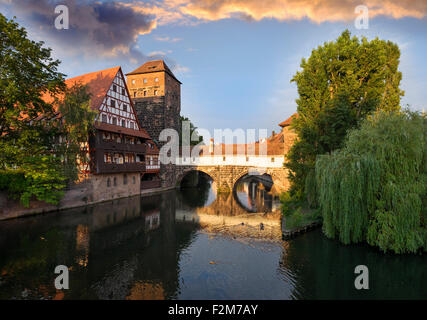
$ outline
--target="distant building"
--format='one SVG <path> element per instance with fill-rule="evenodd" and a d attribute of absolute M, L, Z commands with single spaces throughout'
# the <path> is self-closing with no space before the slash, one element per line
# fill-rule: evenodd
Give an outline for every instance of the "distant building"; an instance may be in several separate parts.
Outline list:
<path fill-rule="evenodd" d="M 273 137 L 275 139 L 283 139 L 283 150 L 284 154 L 287 154 L 294 143 L 297 137 L 297 133 L 295 132 L 291 126 L 291 124 L 293 120 L 298 118 L 299 117 L 298 113 L 294 113 L 293 115 L 286 120 L 278 124 L 282 128 L 281 132 Z"/>
<path fill-rule="evenodd" d="M 87 85 L 91 98 L 91 108 L 98 112 L 95 121 L 95 133 L 90 136 L 87 146 L 90 161 L 86 164 L 80 163 L 80 173 L 88 176 L 93 185 L 93 192 L 90 200 L 94 202 L 139 194 L 146 180 L 150 180 L 146 187 L 156 187 L 152 181 L 156 181 L 158 187 L 160 183 L 158 176 L 160 169 L 158 149 L 148 133 L 141 127 L 122 72 L 120 66 L 75 77 L 65 81 L 67 86 L 71 87 L 76 83 Z"/>
<path fill-rule="evenodd" d="M 175 76 L 163 60 L 156 60 L 147 62 L 135 70 L 126 74 L 127 78 L 127 82 L 132 100 L 141 126 L 146 130 L 160 148 L 165 142 L 159 141 L 159 136 L 163 129 L 171 128 L 180 133 L 181 88 L 180 90 L 181 83 Z M 175 167 L 173 164 L 162 165 L 160 175 L 162 182 L 162 186 L 167 188 L 174 187 L 176 182 Z"/>

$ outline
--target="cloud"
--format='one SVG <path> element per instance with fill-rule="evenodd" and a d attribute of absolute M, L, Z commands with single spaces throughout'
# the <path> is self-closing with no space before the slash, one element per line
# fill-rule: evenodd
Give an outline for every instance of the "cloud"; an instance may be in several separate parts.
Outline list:
<path fill-rule="evenodd" d="M 167 36 L 164 37 L 156 36 L 154 39 L 158 41 L 167 42 L 177 42 L 182 40 L 182 38 L 174 37 L 176 38 L 171 38 Z"/>
<path fill-rule="evenodd" d="M 396 19 L 410 17 L 421 19 L 427 16 L 427 1 L 423 0 L 366 0 L 362 1 L 358 0 L 261 0 L 165 0 L 148 3 L 137 0 L 126 5 L 137 11 L 149 12 L 155 16 L 156 22 L 160 25 L 175 23 L 194 24 L 201 21 L 214 21 L 223 19 L 234 18 L 252 21 L 258 21 L 264 19 L 276 19 L 281 21 L 307 19 L 317 23 L 325 22 L 348 21 L 355 19 L 355 8 L 359 5 L 366 5 L 369 9 L 369 17 L 384 16 Z"/>
<path fill-rule="evenodd" d="M 55 8 L 58 3 L 47 0 L 34 1 L 30 0 L 12 0 L 9 4 L 10 9 L 19 20 L 25 22 L 33 31 L 37 31 L 38 38 L 55 44 L 55 48 L 71 53 L 78 53 L 82 55 L 114 57 L 123 56 L 135 60 L 143 59 L 144 55 L 136 48 L 136 40 L 139 35 L 149 33 L 157 26 L 154 17 L 150 14 L 134 10 L 117 2 L 102 2 L 70 0 L 64 0 L 59 3 L 68 6 L 69 12 L 69 29 L 56 30 L 54 20 L 60 14 L 55 14 Z"/>
<path fill-rule="evenodd" d="M 267 0 L 263 1 L 253 0 L 194 0 L 185 2 L 181 0 L 177 0 L 181 3 L 179 7 L 182 13 L 203 20 L 211 21 L 236 17 L 258 21 L 263 19 L 270 18 L 280 20 L 299 20 L 305 18 L 318 23 L 328 21 L 330 22 L 352 20 L 356 17 L 355 10 L 356 6 L 361 4 L 366 5 L 369 9 L 369 16 L 372 18 L 381 15 L 397 19 L 405 17 L 411 17 L 420 19 L 427 16 L 427 1 L 423 0 L 366 0 L 362 3 L 358 0 L 319 0 L 315 1 L 305 0 Z"/>

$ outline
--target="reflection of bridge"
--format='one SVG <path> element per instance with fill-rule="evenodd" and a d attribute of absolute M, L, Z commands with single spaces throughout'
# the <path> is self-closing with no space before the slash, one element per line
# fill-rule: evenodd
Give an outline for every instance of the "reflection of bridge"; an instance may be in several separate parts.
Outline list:
<path fill-rule="evenodd" d="M 283 167 L 284 156 L 266 156 L 265 159 L 258 159 L 262 157 L 255 157 L 258 158 L 255 163 L 248 161 L 247 162 L 235 161 L 236 164 L 219 164 L 215 159 L 211 159 L 195 162 L 185 163 L 182 158 L 177 159 L 176 174 L 176 179 L 178 187 L 181 183 L 183 178 L 190 172 L 195 171 L 199 171 L 204 173 L 211 177 L 216 186 L 217 189 L 231 191 L 239 180 L 252 175 L 262 177 L 264 174 L 270 176 L 273 182 L 273 187 L 277 192 L 286 191 L 289 187 L 288 174 L 288 170 Z M 273 157 L 274 162 L 270 161 Z"/>

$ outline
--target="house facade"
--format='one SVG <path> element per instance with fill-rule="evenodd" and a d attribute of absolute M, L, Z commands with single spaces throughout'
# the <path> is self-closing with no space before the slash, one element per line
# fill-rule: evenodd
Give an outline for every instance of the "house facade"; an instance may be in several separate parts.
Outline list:
<path fill-rule="evenodd" d="M 140 194 L 142 188 L 154 188 L 160 186 L 159 171 L 160 173 L 159 151 L 156 145 L 138 120 L 121 67 L 117 67 L 86 74 L 66 80 L 66 85 L 70 87 L 77 83 L 86 85 L 91 96 L 91 108 L 97 112 L 94 125 L 95 131 L 90 137 L 87 146 L 90 162 L 86 164 L 79 164 L 81 175 L 86 177 L 92 185 L 93 192 L 89 195 L 89 202 L 95 202 Z"/>

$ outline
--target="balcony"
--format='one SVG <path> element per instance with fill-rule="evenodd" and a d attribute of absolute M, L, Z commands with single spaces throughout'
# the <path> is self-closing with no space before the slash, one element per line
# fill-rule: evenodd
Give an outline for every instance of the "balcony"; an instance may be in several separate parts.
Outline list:
<path fill-rule="evenodd" d="M 137 172 L 143 172 L 147 169 L 144 167 L 146 167 L 144 162 L 126 163 L 121 164 L 111 163 L 106 163 L 100 162 L 102 163 L 98 163 L 97 172 L 98 174 L 103 173 L 116 173 Z"/>
<path fill-rule="evenodd" d="M 132 152 L 145 154 L 146 150 L 146 145 L 144 144 L 134 144 L 118 143 L 114 141 L 104 141 L 102 140 L 97 146 L 98 149 L 102 149 L 107 151 L 128 152 Z"/>
<path fill-rule="evenodd" d="M 160 164 L 154 165 L 153 163 L 152 165 L 148 164 L 146 166 L 146 171 L 149 172 L 155 172 L 153 171 L 158 172 L 160 169 Z"/>

